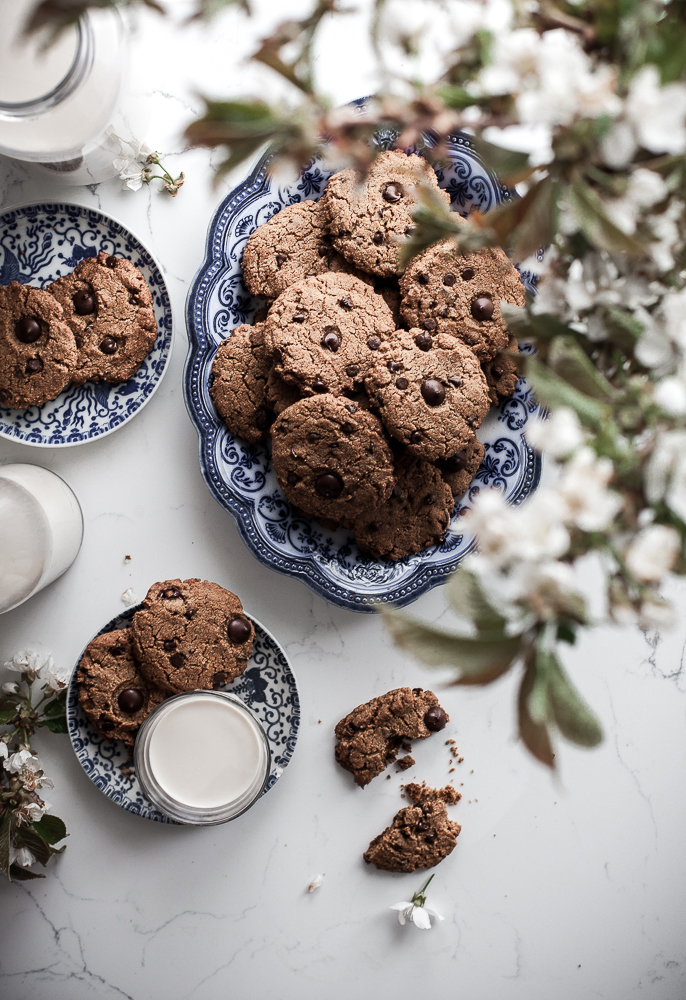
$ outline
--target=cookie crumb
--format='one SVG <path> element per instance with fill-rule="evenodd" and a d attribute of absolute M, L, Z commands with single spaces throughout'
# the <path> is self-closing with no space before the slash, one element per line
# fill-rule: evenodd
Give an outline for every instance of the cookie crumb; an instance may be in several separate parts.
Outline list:
<path fill-rule="evenodd" d="M 396 765 L 399 770 L 403 771 L 415 765 L 417 763 L 412 756 L 408 755 L 403 757 L 396 761 Z"/>
<path fill-rule="evenodd" d="M 126 554 L 124 558 L 124 563 L 128 563 L 132 561 L 132 559 L 131 555 Z"/>

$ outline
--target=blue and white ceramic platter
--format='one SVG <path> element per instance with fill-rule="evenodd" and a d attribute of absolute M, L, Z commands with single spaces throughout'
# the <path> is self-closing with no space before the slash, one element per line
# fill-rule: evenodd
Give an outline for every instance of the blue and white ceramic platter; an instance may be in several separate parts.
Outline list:
<path fill-rule="evenodd" d="M 245 672 L 221 689 L 240 698 L 255 714 L 263 726 L 271 747 L 271 770 L 262 794 L 266 794 L 275 784 L 292 758 L 297 738 L 300 720 L 299 697 L 295 679 L 283 649 L 261 623 L 246 614 L 256 628 L 252 655 Z M 106 741 L 94 731 L 78 702 L 77 662 L 70 683 L 67 702 L 67 719 L 70 737 L 78 760 L 91 781 L 110 799 L 136 815 L 162 823 L 174 823 L 145 797 L 134 773 L 127 747 L 120 741 Z M 140 605 L 128 609 L 105 625 L 97 635 L 128 627 Z"/>
<path fill-rule="evenodd" d="M 167 289 L 159 266 L 145 246 L 123 225 L 91 207 L 61 204 L 34 204 L 9 210 L 0 215 L 0 286 L 14 280 L 42 288 L 72 271 L 80 261 L 101 251 L 128 258 L 142 271 L 151 289 L 158 333 L 152 349 L 135 375 L 126 382 L 117 384 L 87 382 L 80 388 L 69 384 L 55 400 L 23 410 L 0 408 L 0 436 L 29 445 L 41 447 L 65 447 L 92 441 L 112 432 L 134 417 L 149 400 L 160 384 L 170 356 L 172 339 L 172 313 Z"/>
<path fill-rule="evenodd" d="M 446 579 L 475 544 L 473 536 L 460 531 L 460 519 L 483 487 L 498 487 L 512 504 L 520 504 L 538 484 L 542 461 L 523 439 L 526 425 L 539 408 L 525 379 L 519 381 L 514 396 L 493 409 L 478 434 L 486 448 L 484 460 L 467 493 L 456 501 L 452 523 L 443 542 L 398 562 L 375 559 L 358 551 L 353 535 L 341 528 L 332 532 L 305 518 L 289 504 L 276 482 L 269 445 L 253 446 L 230 433 L 213 406 L 209 391 L 212 362 L 218 345 L 238 324 L 251 323 L 262 301 L 251 296 L 243 284 L 241 258 L 248 236 L 287 204 L 320 197 L 330 173 L 315 159 L 292 185 L 280 186 L 267 174 L 268 155 L 219 207 L 208 232 L 206 256 L 190 290 L 187 305 L 189 345 L 184 384 L 187 407 L 199 434 L 200 469 L 214 498 L 231 513 L 248 548 L 264 565 L 300 579 L 333 604 L 357 611 L 373 611 L 381 602 L 404 606 Z M 484 213 L 512 196 L 478 158 L 467 135 L 452 136 L 447 165 L 437 171 L 440 186 L 450 193 L 452 208 L 465 217 L 474 206 Z M 526 287 L 534 293 L 536 277 L 528 272 L 521 274 Z M 376 136 L 380 143 L 389 144 L 393 134 Z"/>

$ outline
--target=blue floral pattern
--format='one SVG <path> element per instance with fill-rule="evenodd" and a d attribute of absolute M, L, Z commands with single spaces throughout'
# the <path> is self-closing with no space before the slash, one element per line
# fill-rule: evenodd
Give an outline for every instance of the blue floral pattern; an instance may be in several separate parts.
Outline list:
<path fill-rule="evenodd" d="M 252 656 L 244 673 L 222 688 L 240 698 L 256 715 L 264 727 L 271 748 L 271 769 L 262 796 L 272 788 L 292 758 L 297 739 L 300 720 L 299 697 L 295 679 L 284 651 L 269 632 L 256 619 L 246 615 L 253 622 L 255 633 Z M 77 663 L 70 682 L 67 703 L 67 718 L 70 738 L 77 757 L 88 777 L 108 798 L 135 814 L 162 823 L 175 822 L 154 807 L 143 793 L 137 779 L 126 747 L 122 742 L 105 740 L 94 731 L 78 702 Z M 129 627 L 138 606 L 128 609 L 104 626 L 97 635 Z"/>
<path fill-rule="evenodd" d="M 36 204 L 15 209 L 0 215 L 0 285 L 16 281 L 42 287 L 71 272 L 79 262 L 102 251 L 128 258 L 142 271 L 151 289 L 158 333 L 153 348 L 135 375 L 127 382 L 116 384 L 88 382 L 79 387 L 70 385 L 53 401 L 23 410 L 0 409 L 0 436 L 29 445 L 54 447 L 74 445 L 94 440 L 115 430 L 133 417 L 151 397 L 161 381 L 170 356 L 172 337 L 172 315 L 168 293 L 160 268 L 140 241 L 119 223 L 95 209 L 69 204 Z"/>
<path fill-rule="evenodd" d="M 453 520 L 443 543 L 395 563 L 371 558 L 358 550 L 353 536 L 343 528 L 332 532 L 306 519 L 286 501 L 275 480 L 269 444 L 255 447 L 232 435 L 216 413 L 209 394 L 211 366 L 218 344 L 240 323 L 251 322 L 262 301 L 250 296 L 242 282 L 241 256 L 250 233 L 283 207 L 306 199 L 318 200 L 330 173 L 315 159 L 292 185 L 280 187 L 269 177 L 267 155 L 241 185 L 231 192 L 217 210 L 208 232 L 206 257 L 188 294 L 187 309 L 189 348 L 184 379 L 185 401 L 200 438 L 200 469 L 212 494 L 234 517 L 244 541 L 258 559 L 275 570 L 300 579 L 332 603 L 357 611 L 373 611 L 381 602 L 404 606 L 446 579 L 475 544 L 474 538 L 460 531 L 459 521 L 482 486 L 499 487 L 511 504 L 519 504 L 539 483 L 542 459 L 526 445 L 524 426 L 538 407 L 526 382 L 520 379 L 513 397 L 492 411 L 478 434 L 486 449 L 484 461 L 467 493 L 456 502 Z M 436 170 L 440 185 L 450 192 L 453 208 L 465 217 L 473 206 L 484 212 L 513 196 L 481 162 L 468 135 L 452 136 L 447 161 Z M 521 279 L 530 292 L 535 293 L 535 276 L 527 271 Z M 395 133 L 376 135 L 379 145 L 390 146 Z"/>

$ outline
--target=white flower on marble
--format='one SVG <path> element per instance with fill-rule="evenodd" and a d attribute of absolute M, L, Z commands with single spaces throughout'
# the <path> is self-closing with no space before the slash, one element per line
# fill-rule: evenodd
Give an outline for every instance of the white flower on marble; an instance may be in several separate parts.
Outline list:
<path fill-rule="evenodd" d="M 631 542 L 625 554 L 626 566 L 637 579 L 647 582 L 659 582 L 671 569 L 678 555 L 681 545 L 679 533 L 671 525 L 655 524 L 642 529 Z"/>
<path fill-rule="evenodd" d="M 433 873 L 417 892 L 413 894 L 412 899 L 394 904 L 389 908 L 393 911 L 397 911 L 399 923 L 403 926 L 407 923 L 412 923 L 420 929 L 431 929 L 431 916 L 440 921 L 445 919 L 434 910 L 426 906 L 426 889 L 434 877 Z"/>
<path fill-rule="evenodd" d="M 30 802 L 25 804 L 21 807 L 21 811 L 27 816 L 30 821 L 37 822 L 44 816 L 48 808 L 47 803 L 40 804 L 37 802 Z"/>
<path fill-rule="evenodd" d="M 561 407 L 551 413 L 547 420 L 538 416 L 534 419 L 529 421 L 526 431 L 526 438 L 530 445 L 539 451 L 544 451 L 553 458 L 558 459 L 565 458 L 582 445 L 584 441 L 584 435 L 578 417 L 574 411 L 566 407 Z"/>
<path fill-rule="evenodd" d="M 121 599 L 126 606 L 129 607 L 133 606 L 139 603 L 137 596 L 133 588 L 129 587 L 126 591 L 121 594 Z"/>
<path fill-rule="evenodd" d="M 45 657 L 33 650 L 21 650 L 15 654 L 11 660 L 4 663 L 4 668 L 11 671 L 30 674 L 37 675 L 46 661 Z"/>
<path fill-rule="evenodd" d="M 325 877 L 324 872 L 316 875 L 308 885 L 308 893 L 312 893 L 322 886 Z"/>
<path fill-rule="evenodd" d="M 30 867 L 36 863 L 37 859 L 29 849 L 25 847 L 15 848 L 14 846 L 10 846 L 10 865 L 15 864 L 25 868 Z"/>
<path fill-rule="evenodd" d="M 4 767 L 9 773 L 18 775 L 24 786 L 29 791 L 33 791 L 37 788 L 48 787 L 54 787 L 53 782 L 43 774 L 42 766 L 38 757 L 32 754 L 29 749 L 22 749 L 9 756 L 4 762 Z"/>

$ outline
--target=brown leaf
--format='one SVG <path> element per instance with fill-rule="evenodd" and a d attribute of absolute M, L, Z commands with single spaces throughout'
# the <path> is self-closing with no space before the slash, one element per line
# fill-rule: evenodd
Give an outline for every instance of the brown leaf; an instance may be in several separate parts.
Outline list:
<path fill-rule="evenodd" d="M 535 722 L 532 718 L 529 709 L 529 699 L 536 681 L 536 663 L 535 650 L 528 655 L 526 667 L 519 690 L 518 703 L 519 735 L 526 746 L 535 757 L 550 768 L 554 768 L 554 755 L 547 727 L 544 723 Z"/>

